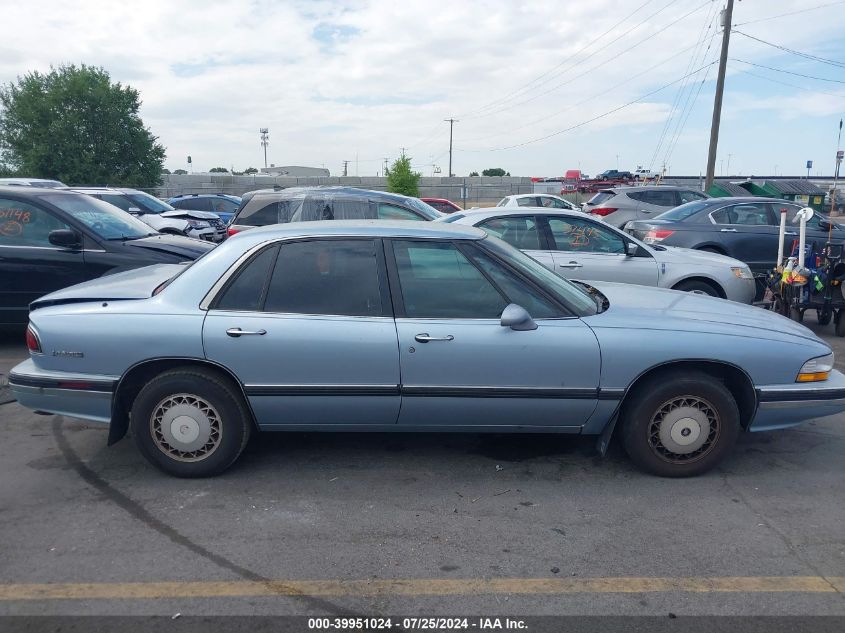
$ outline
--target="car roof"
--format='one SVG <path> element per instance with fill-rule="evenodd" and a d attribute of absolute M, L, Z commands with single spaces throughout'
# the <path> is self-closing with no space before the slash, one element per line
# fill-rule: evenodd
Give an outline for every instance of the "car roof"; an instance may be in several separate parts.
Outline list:
<path fill-rule="evenodd" d="M 561 197 L 557 194 L 546 192 L 540 193 L 533 193 L 511 194 L 504 198 L 519 198 L 541 196 L 549 196 L 557 198 Z"/>
<path fill-rule="evenodd" d="M 624 186 L 604 187 L 601 191 L 610 190 L 617 192 L 639 191 L 658 190 L 678 190 L 695 191 L 701 193 L 698 189 L 692 186 L 674 185 L 659 185 L 637 186 Z"/>
<path fill-rule="evenodd" d="M 69 195 L 78 195 L 81 193 L 69 188 L 63 188 L 43 187 L 31 186 L 9 185 L 0 184 L 0 193 L 6 195 L 29 196 L 35 196 L 48 193 L 52 194 Z"/>
<path fill-rule="evenodd" d="M 390 237 L 438 239 L 482 239 L 486 236 L 485 232 L 474 227 L 458 226 L 437 222 L 398 220 L 335 220 L 333 221 L 314 221 L 269 225 L 248 230 L 237 234 L 227 242 L 243 237 L 250 237 L 258 241 L 277 238 L 288 238 L 322 236 Z"/>
<path fill-rule="evenodd" d="M 537 213 L 541 213 L 545 215 L 550 215 L 579 218 L 592 217 L 580 211 L 575 210 L 540 207 L 494 207 L 483 209 L 475 209 L 462 212 L 459 218 L 450 221 L 449 218 L 454 216 L 448 216 L 437 221 L 438 223 L 457 224 L 473 224 L 478 221 L 496 217 L 527 215 L 532 215 Z"/>
<path fill-rule="evenodd" d="M 261 189 L 251 192 L 247 192 L 257 196 L 277 196 L 281 199 L 303 196 L 310 194 L 317 194 L 332 197 L 346 196 L 376 198 L 400 202 L 410 198 L 406 196 L 382 191 L 345 186 L 326 185 L 328 186 L 311 186 L 280 188 Z"/>
<path fill-rule="evenodd" d="M 213 197 L 217 198 L 221 197 L 234 200 L 241 200 L 240 196 L 232 195 L 234 194 L 216 193 L 190 193 L 186 194 L 181 194 L 174 196 L 170 198 L 171 200 L 191 198 L 196 198 Z"/>
<path fill-rule="evenodd" d="M 92 186 L 88 187 L 72 187 L 71 190 L 84 193 L 118 193 L 125 194 L 144 193 L 142 191 L 130 188 L 126 188 L 103 186 Z"/>

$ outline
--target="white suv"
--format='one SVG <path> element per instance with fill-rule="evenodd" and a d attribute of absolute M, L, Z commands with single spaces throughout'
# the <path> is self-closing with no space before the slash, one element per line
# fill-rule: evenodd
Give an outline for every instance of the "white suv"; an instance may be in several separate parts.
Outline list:
<path fill-rule="evenodd" d="M 184 235 L 213 242 L 219 242 L 225 239 L 226 235 L 225 225 L 218 215 L 210 212 L 177 209 L 147 193 L 133 189 L 104 187 L 77 188 L 75 191 L 103 200 L 133 215 L 159 232 Z"/>

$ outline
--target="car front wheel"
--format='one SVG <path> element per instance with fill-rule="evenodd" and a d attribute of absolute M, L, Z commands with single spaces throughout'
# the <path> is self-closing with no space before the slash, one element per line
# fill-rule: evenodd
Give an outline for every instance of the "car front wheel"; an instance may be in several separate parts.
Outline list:
<path fill-rule="evenodd" d="M 228 382 L 212 372 L 193 368 L 184 368 L 164 372 L 145 385 L 135 399 L 131 411 L 131 425 L 136 444 L 146 459 L 164 472 L 179 477 L 205 477 L 221 473 L 234 463 L 248 441 L 251 428 L 250 416 L 241 396 Z"/>
<path fill-rule="evenodd" d="M 710 284 L 702 281 L 694 280 L 687 280 L 679 283 L 672 289 L 685 292 L 690 292 L 698 294 L 702 294 L 715 297 L 720 297 L 719 292 Z"/>
<path fill-rule="evenodd" d="M 622 440 L 627 453 L 635 464 L 645 471 L 664 477 L 686 477 L 702 474 L 717 465 L 728 453 L 736 441 L 740 428 L 739 412 L 733 396 L 720 380 L 702 372 L 685 371 L 672 374 L 661 374 L 640 385 L 623 406 L 622 417 Z"/>

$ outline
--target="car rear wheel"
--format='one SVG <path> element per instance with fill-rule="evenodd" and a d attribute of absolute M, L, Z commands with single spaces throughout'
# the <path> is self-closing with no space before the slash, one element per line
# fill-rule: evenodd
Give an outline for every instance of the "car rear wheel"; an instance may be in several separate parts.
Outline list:
<path fill-rule="evenodd" d="M 696 280 L 689 280 L 687 281 L 683 281 L 674 286 L 674 290 L 697 293 L 715 297 L 720 297 L 719 293 L 714 286 L 705 282 Z"/>
<path fill-rule="evenodd" d="M 647 472 L 666 477 L 685 477 L 699 475 L 713 468 L 729 453 L 737 438 L 740 429 L 739 410 L 729 390 L 717 379 L 703 372 L 683 371 L 671 375 L 661 374 L 640 385 L 622 407 L 622 437 L 625 450 L 636 465 Z"/>
<path fill-rule="evenodd" d="M 162 471 L 178 477 L 204 477 L 219 474 L 232 465 L 247 444 L 251 429 L 249 413 L 241 396 L 230 384 L 212 372 L 191 368 L 183 368 L 165 372 L 146 384 L 135 399 L 131 411 L 131 425 L 136 444 L 145 458 Z"/>

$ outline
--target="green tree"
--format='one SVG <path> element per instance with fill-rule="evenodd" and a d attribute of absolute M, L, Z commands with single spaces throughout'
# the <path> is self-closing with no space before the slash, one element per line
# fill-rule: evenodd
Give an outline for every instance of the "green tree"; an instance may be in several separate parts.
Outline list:
<path fill-rule="evenodd" d="M 243 174 L 246 175 L 256 174 L 260 171 L 256 168 L 252 167 L 248 167 L 248 168 L 244 170 Z"/>
<path fill-rule="evenodd" d="M 209 170 L 209 173 L 229 173 L 227 168 L 223 167 L 214 167 Z"/>
<path fill-rule="evenodd" d="M 139 115 L 140 100 L 138 90 L 111 81 L 108 72 L 100 67 L 67 65 L 50 69 L 49 73 L 31 72 L 13 82 L 0 86 L 0 162 L 5 168 L 26 176 L 58 179 L 68 183 L 99 182 L 149 187 L 159 184 L 166 150 L 143 123 Z"/>
<path fill-rule="evenodd" d="M 479 176 L 479 173 L 476 171 L 472 171 L 471 173 L 470 171 L 469 177 L 475 177 Z"/>
<path fill-rule="evenodd" d="M 501 168 L 489 168 L 482 171 L 482 176 L 505 176 L 510 174 Z"/>
<path fill-rule="evenodd" d="M 177 169 L 173 171 L 174 176 L 175 175 L 186 175 L 188 172 L 186 170 L 182 169 Z"/>
<path fill-rule="evenodd" d="M 165 168 L 164 167 L 161 171 L 162 174 L 167 175 L 171 174 L 171 172 L 169 169 Z"/>
<path fill-rule="evenodd" d="M 421 175 L 411 170 L 411 158 L 406 156 L 400 156 L 386 172 L 388 184 L 388 191 L 404 195 L 417 197 L 419 193 L 418 185 Z"/>

